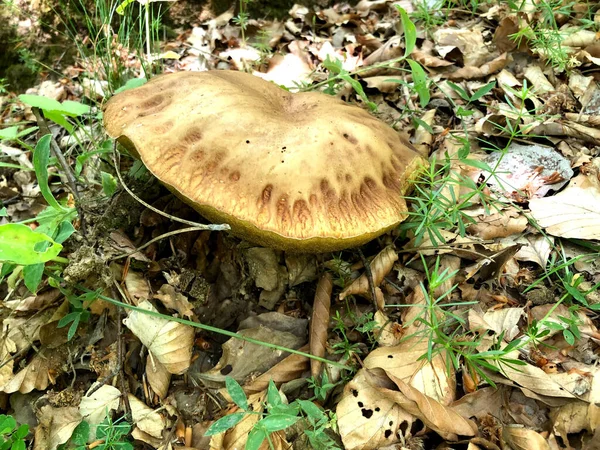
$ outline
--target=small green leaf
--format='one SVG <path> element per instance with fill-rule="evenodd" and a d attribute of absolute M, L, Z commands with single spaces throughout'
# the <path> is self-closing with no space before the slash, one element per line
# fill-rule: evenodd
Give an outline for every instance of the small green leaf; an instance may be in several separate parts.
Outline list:
<path fill-rule="evenodd" d="M 61 244 L 73 234 L 75 230 L 71 222 L 67 221 L 62 221 L 59 225 L 57 232 L 54 238 L 55 242 L 59 243 Z"/>
<path fill-rule="evenodd" d="M 48 236 L 44 234 L 35 232 L 28 227 L 22 224 L 5 224 L 0 226 L 0 262 L 8 261 L 20 265 L 27 265 L 44 263 L 57 257 L 63 246 L 55 242 Z M 50 247 L 42 251 L 35 250 L 35 246 L 43 242 L 51 243 Z"/>
<path fill-rule="evenodd" d="M 25 442 L 21 439 L 22 440 L 18 440 L 14 441 L 11 447 L 11 450 L 26 450 L 26 446 Z"/>
<path fill-rule="evenodd" d="M 16 427 L 16 421 L 12 416 L 8 416 L 3 414 L 1 415 L 0 416 L 0 436 L 8 434 L 12 432 Z"/>
<path fill-rule="evenodd" d="M 480 88 L 472 95 L 470 101 L 474 101 L 478 100 L 492 90 L 495 86 L 495 81 L 491 81 L 491 82 L 485 85 Z"/>
<path fill-rule="evenodd" d="M 298 402 L 303 412 L 309 417 L 316 421 L 320 420 L 325 417 L 325 412 L 316 405 L 311 401 L 299 399 L 295 401 Z"/>
<path fill-rule="evenodd" d="M 282 404 L 282 402 L 281 397 L 277 388 L 273 380 L 270 380 L 269 383 L 267 391 L 267 403 L 270 407 L 274 407 L 278 405 Z"/>
<path fill-rule="evenodd" d="M 239 423 L 244 417 L 246 413 L 240 412 L 227 415 L 219 419 L 212 424 L 206 431 L 204 435 L 206 436 L 210 436 L 222 433 L 233 427 Z"/>
<path fill-rule="evenodd" d="M 40 283 L 42 279 L 44 268 L 45 267 L 43 263 L 36 264 L 28 265 L 23 268 L 23 276 L 25 285 L 30 292 L 36 293 Z"/>
<path fill-rule="evenodd" d="M 415 123 L 416 121 L 417 126 L 420 127 L 424 128 L 427 132 L 432 134 L 434 133 L 433 129 L 428 123 L 417 117 L 413 117 L 412 119 Z"/>
<path fill-rule="evenodd" d="M 414 24 L 410 19 L 406 11 L 398 5 L 395 5 L 401 17 L 401 20 L 404 32 L 405 42 L 405 58 L 409 57 L 413 51 L 416 45 L 416 28 Z"/>
<path fill-rule="evenodd" d="M 248 406 L 246 394 L 236 380 L 231 377 L 226 377 L 226 388 L 234 403 L 243 410 L 246 411 L 248 410 Z"/>
<path fill-rule="evenodd" d="M 17 138 L 19 126 L 12 126 L 7 128 L 0 130 L 0 140 L 13 140 Z"/>
<path fill-rule="evenodd" d="M 7 217 L 8 215 L 6 207 L 2 207 L 1 209 L 0 207 L 0 217 Z"/>
<path fill-rule="evenodd" d="M 258 450 L 263 442 L 267 438 L 267 434 L 264 429 L 256 427 L 250 431 L 247 439 L 246 444 L 245 450 Z"/>
<path fill-rule="evenodd" d="M 135 1 L 136 0 L 125 0 L 119 4 L 116 9 L 117 14 L 122 15 L 126 14 L 125 13 L 125 11 L 124 11 L 126 7 Z"/>
<path fill-rule="evenodd" d="M 420 105 L 424 108 L 429 103 L 430 99 L 430 94 L 427 83 L 427 76 L 423 68 L 418 62 L 408 59 L 408 62 L 411 68 L 412 76 L 414 84 L 414 88 L 419 96 Z"/>
<path fill-rule="evenodd" d="M 86 445 L 89 435 L 90 426 L 86 421 L 82 421 L 77 426 L 71 435 L 70 442 L 76 445 Z"/>
<path fill-rule="evenodd" d="M 258 423 L 261 426 L 269 433 L 285 429 L 292 425 L 300 419 L 300 417 L 291 415 L 276 414 L 272 414 L 260 420 Z"/>
<path fill-rule="evenodd" d="M 447 81 L 447 84 L 456 92 L 457 92 L 460 97 L 464 100 L 468 102 L 470 101 L 470 98 L 467 92 L 460 86 L 450 81 Z"/>
<path fill-rule="evenodd" d="M 104 194 L 108 197 L 111 198 L 116 190 L 117 183 L 115 178 L 110 174 L 106 172 L 102 171 L 101 173 L 102 181 L 102 185 Z"/>
<path fill-rule="evenodd" d="M 90 111 L 90 107 L 81 103 L 73 101 L 65 101 L 61 103 L 56 100 L 44 96 L 23 94 L 18 97 L 22 102 L 32 107 L 36 107 L 43 110 L 47 118 L 47 112 L 54 112 L 60 115 L 64 115 L 72 117 L 76 117 L 87 113 Z"/>
<path fill-rule="evenodd" d="M 115 90 L 114 94 L 117 94 L 123 91 L 135 88 L 141 86 L 147 82 L 147 78 L 135 78 L 127 81 L 123 86 L 116 90 Z M 124 3 L 134 1 L 132 0 L 126 0 Z"/>
<path fill-rule="evenodd" d="M 50 190 L 48 182 L 48 166 L 50 151 L 50 145 L 52 137 L 49 133 L 41 138 L 39 140 L 35 148 L 33 158 L 33 162 L 40 190 L 44 198 L 51 207 L 60 210 L 66 209 L 60 205 L 53 196 Z"/>
<path fill-rule="evenodd" d="M 566 342 L 570 345 L 574 345 L 576 339 L 572 332 L 568 330 L 564 330 L 563 332 L 563 336 Z"/>

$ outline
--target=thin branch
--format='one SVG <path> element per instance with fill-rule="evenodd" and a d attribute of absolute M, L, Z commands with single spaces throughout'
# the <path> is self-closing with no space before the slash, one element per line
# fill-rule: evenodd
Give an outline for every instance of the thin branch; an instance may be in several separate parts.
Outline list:
<path fill-rule="evenodd" d="M 195 227 L 199 230 L 220 231 L 225 231 L 230 230 L 230 226 L 227 224 L 202 224 L 195 222 L 182 219 L 164 212 L 156 208 L 144 201 L 131 191 L 131 190 L 125 183 L 120 172 L 120 162 L 119 155 L 116 149 L 117 141 L 115 140 L 113 147 L 113 157 L 117 176 L 122 186 L 134 199 L 147 208 L 156 213 L 177 222 L 183 223 Z"/>

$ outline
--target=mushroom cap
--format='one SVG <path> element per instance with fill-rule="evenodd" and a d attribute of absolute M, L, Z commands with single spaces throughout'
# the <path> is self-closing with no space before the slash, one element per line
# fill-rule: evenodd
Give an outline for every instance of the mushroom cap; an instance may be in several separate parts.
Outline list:
<path fill-rule="evenodd" d="M 322 93 L 290 93 L 271 83 L 249 74 L 235 71 L 209 71 L 205 72 L 182 72 L 157 76 L 143 86 L 117 94 L 106 103 L 103 122 L 108 133 L 142 161 L 153 174 L 174 193 L 212 222 L 230 224 L 233 234 L 264 246 L 296 252 L 322 252 L 339 250 L 363 244 L 393 228 L 407 217 L 405 195 L 418 168 L 426 163 L 416 150 L 393 129 L 361 109 Z"/>

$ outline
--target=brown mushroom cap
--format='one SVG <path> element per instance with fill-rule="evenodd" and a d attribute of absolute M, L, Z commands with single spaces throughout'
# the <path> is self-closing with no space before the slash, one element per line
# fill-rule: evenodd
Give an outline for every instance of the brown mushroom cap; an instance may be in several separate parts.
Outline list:
<path fill-rule="evenodd" d="M 206 72 L 186 72 L 157 76 L 143 86 L 119 93 L 105 105 L 104 124 L 109 135 L 116 138 L 141 160 L 160 181 L 209 220 L 231 224 L 233 234 L 264 246 L 300 252 L 334 251 L 363 244 L 391 229 L 406 218 L 407 206 L 403 198 L 418 167 L 426 163 L 416 150 L 390 127 L 357 107 L 320 93 L 290 93 L 271 83 L 249 74 L 235 71 L 210 71 Z"/>

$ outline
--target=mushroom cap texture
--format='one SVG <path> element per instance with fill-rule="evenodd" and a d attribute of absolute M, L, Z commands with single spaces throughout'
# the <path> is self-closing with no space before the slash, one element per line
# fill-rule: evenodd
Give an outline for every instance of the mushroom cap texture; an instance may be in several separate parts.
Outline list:
<path fill-rule="evenodd" d="M 235 71 L 208 71 L 204 72 L 182 72 L 157 76 L 143 86 L 117 94 L 107 102 L 104 112 L 104 124 L 107 132 L 141 160 L 154 175 L 174 193 L 212 222 L 229 223 L 234 234 L 263 246 L 298 252 L 326 252 L 361 245 L 393 228 L 407 217 L 405 195 L 419 167 L 427 164 L 417 151 L 392 128 L 358 107 L 321 93 L 290 93 L 271 83 L 249 74 Z"/>

